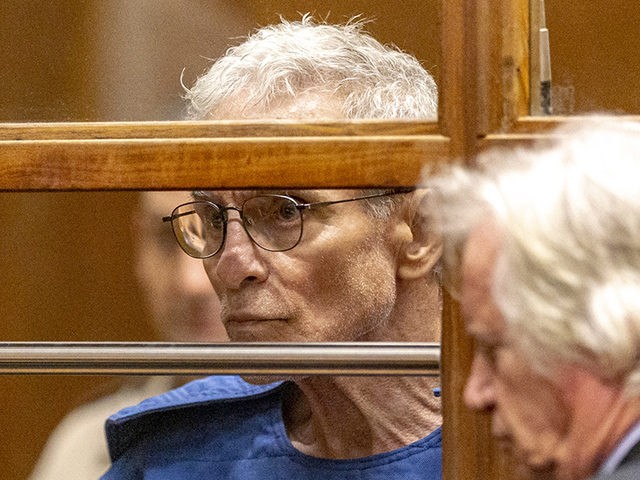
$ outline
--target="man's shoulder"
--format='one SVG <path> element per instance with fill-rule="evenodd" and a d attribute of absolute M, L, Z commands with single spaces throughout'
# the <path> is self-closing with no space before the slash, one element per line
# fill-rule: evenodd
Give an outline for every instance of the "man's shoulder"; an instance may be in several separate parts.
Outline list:
<path fill-rule="evenodd" d="M 252 400 L 267 397 L 280 389 L 282 382 L 263 385 L 251 385 L 237 376 L 211 376 L 191 382 L 181 387 L 147 399 L 134 406 L 124 408 L 110 417 L 106 424 L 106 432 L 112 460 L 120 456 L 134 441 L 162 425 L 171 425 L 179 419 L 188 419 L 202 415 L 201 409 L 207 409 L 207 416 L 220 404 L 220 409 Z M 234 410 L 244 411 L 244 407 Z M 176 434 L 180 429 L 176 428 Z"/>
<path fill-rule="evenodd" d="M 637 455 L 626 461 L 612 473 L 596 476 L 591 480 L 636 480 L 640 479 L 640 456 Z M 635 447 L 634 450 L 638 450 Z"/>

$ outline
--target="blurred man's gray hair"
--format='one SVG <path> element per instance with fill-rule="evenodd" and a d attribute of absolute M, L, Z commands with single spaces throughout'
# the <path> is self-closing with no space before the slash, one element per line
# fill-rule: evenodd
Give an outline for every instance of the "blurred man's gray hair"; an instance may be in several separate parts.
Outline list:
<path fill-rule="evenodd" d="M 623 384 L 629 394 L 640 395 L 640 124 L 613 117 L 593 117 L 583 121 L 573 122 L 557 131 L 551 144 L 511 151 L 491 151 L 481 156 L 475 169 L 453 168 L 449 173 L 424 179 L 433 196 L 429 214 L 442 230 L 447 271 L 459 271 L 459 254 L 469 233 L 481 222 L 493 221 L 502 236 L 502 246 L 492 281 L 494 300 L 504 317 L 508 332 L 542 373 L 553 375 L 553 364 L 558 360 L 581 365 L 603 378 Z"/>

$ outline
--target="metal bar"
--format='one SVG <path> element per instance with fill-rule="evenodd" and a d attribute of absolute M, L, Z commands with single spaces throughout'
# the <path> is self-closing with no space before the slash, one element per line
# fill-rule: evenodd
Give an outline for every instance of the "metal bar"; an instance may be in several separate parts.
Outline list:
<path fill-rule="evenodd" d="M 97 375 L 242 374 L 277 375 L 410 375 L 439 376 L 440 345 L 432 343 L 219 343 L 212 344 L 192 343 L 147 343 L 29 342 L 2 342 L 0 346 L 0 374 L 88 374 Z"/>

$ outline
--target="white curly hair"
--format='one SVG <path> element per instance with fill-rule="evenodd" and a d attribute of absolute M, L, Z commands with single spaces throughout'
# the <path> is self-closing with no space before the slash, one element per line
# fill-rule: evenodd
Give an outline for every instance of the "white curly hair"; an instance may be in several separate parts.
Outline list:
<path fill-rule="evenodd" d="M 492 281 L 492 295 L 504 318 L 509 334 L 541 372 L 551 376 L 557 360 L 581 365 L 603 378 L 623 385 L 629 394 L 640 395 L 640 155 L 640 124 L 614 117 L 597 116 L 559 129 L 553 145 L 512 151 L 491 151 L 480 156 L 477 169 L 454 168 L 448 173 L 424 179 L 435 199 L 428 214 L 440 224 L 445 248 L 445 263 L 448 271 L 459 271 L 459 255 L 469 234 L 479 222 L 494 220 L 502 236 L 502 244 Z"/>
<path fill-rule="evenodd" d="M 343 25 L 317 23 L 308 13 L 299 21 L 290 22 L 283 19 L 279 24 L 260 28 L 239 45 L 231 48 L 200 77 L 191 88 L 186 88 L 185 97 L 189 104 L 187 118 L 192 119 L 220 118 L 216 111 L 230 98 L 242 110 L 258 109 L 265 112 L 272 102 L 297 96 L 308 91 L 327 93 L 343 100 L 342 113 L 345 119 L 436 119 L 438 91 L 435 81 L 416 58 L 393 47 L 383 45 L 363 30 L 364 22 L 355 18 Z"/>

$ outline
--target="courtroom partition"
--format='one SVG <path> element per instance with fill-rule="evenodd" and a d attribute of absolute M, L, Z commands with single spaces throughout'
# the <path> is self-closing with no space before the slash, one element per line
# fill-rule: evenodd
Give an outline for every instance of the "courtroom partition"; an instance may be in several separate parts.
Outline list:
<path fill-rule="evenodd" d="M 524 145 L 546 136 L 551 127 L 569 120 L 562 118 L 528 118 L 530 93 L 529 65 L 530 17 L 536 2 L 525 0 L 462 0 L 441 2 L 442 60 L 440 80 L 441 99 L 438 123 L 402 122 L 350 122 L 326 124 L 236 123 L 187 124 L 183 123 L 108 125 L 5 125 L 0 128 L 0 191 L 89 191 L 155 189 L 296 187 L 300 188 L 383 187 L 415 185 L 423 166 L 455 161 L 472 162 L 476 153 L 485 148 Z M 442 362 L 444 425 L 444 480 L 516 479 L 506 454 L 495 449 L 486 417 L 468 412 L 461 400 L 472 351 L 456 302 L 446 296 L 443 319 Z"/>
<path fill-rule="evenodd" d="M 439 126 L 433 122 L 364 122 L 300 124 L 286 122 L 245 124 L 241 122 L 170 122 L 114 124 L 5 124 L 0 127 L 0 189 L 13 195 L 28 195 L 34 192 L 44 192 L 48 195 L 86 195 L 90 192 L 103 195 L 140 189 L 231 188 L 309 187 L 410 186 L 418 183 L 422 166 L 427 162 L 437 165 L 449 159 L 449 139 L 439 134 Z M 213 368 L 211 356 L 194 360 L 196 364 L 167 365 L 166 361 L 143 371 L 138 369 L 141 361 L 121 353 L 109 367 L 95 360 L 104 356 L 113 345 L 100 345 L 86 356 L 87 345 L 72 345 L 68 342 L 42 345 L 36 342 L 2 345 L 3 356 L 1 371 L 4 375 L 39 374 L 37 378 L 21 377 L 18 385 L 46 383 L 50 389 L 56 380 L 51 374 L 89 374 L 96 375 L 136 373 L 227 373 L 245 371 L 252 360 L 251 351 L 244 352 L 242 361 L 222 372 Z M 384 349 L 377 348 L 374 363 L 382 357 L 386 367 L 378 372 L 390 374 L 425 374 L 424 365 L 434 365 L 433 359 L 427 358 L 428 346 L 421 346 L 416 364 L 421 370 L 408 370 L 406 365 L 393 368 L 403 358 L 396 353 L 385 359 Z M 297 358 L 298 364 L 284 371 L 271 361 L 270 372 L 297 373 L 291 368 L 309 364 L 310 354 L 304 351 Z M 332 373 L 331 366 L 324 357 L 316 360 L 322 373 Z M 113 218 L 95 217 L 103 230 L 114 222 Z M 76 208 L 71 216 L 59 211 L 56 217 L 72 225 Z M 141 345 L 121 345 L 129 354 Z M 289 355 L 290 351 L 281 346 L 279 356 Z M 351 346 L 348 358 L 354 359 L 355 348 Z M 29 460 L 29 452 L 21 452 L 26 464 Z M 128 224 L 124 218 L 114 225 Z M 371 359 L 363 358 L 364 363 L 373 364 Z"/>
<path fill-rule="evenodd" d="M 320 135 L 300 134 L 300 128 L 289 126 L 295 133 L 279 130 L 276 136 L 271 136 L 253 126 L 238 126 L 245 133 L 225 135 L 215 133 L 222 126 L 214 126 L 206 133 L 197 126 L 167 124 L 156 126 L 165 132 L 141 133 L 150 125 L 96 126 L 94 130 L 75 125 L 9 125 L 2 128 L 0 148 L 0 191 L 93 191 L 151 189 L 303 187 L 368 187 L 413 185 L 419 180 L 422 167 L 472 155 L 479 132 L 477 125 L 478 66 L 487 62 L 475 62 L 475 56 L 486 53 L 476 49 L 479 25 L 473 23 L 477 6 L 472 2 L 442 2 L 443 55 L 442 60 L 440 119 L 437 124 L 420 131 L 406 132 L 406 125 L 385 128 L 375 125 L 361 135 L 353 135 L 357 122 L 346 122 L 329 134 L 325 125 Z M 504 478 L 485 453 L 491 444 L 488 430 L 480 419 L 475 426 L 468 425 L 459 394 L 470 350 L 458 318 L 444 317 L 444 377 L 445 435 L 444 478 L 476 479 L 479 467 L 484 478 Z M 452 306 L 444 312 L 458 316 Z"/>
<path fill-rule="evenodd" d="M 155 0 L 151 2 L 107 0 L 35 2 L 4 0 L 0 9 L 0 55 L 5 65 L 0 75 L 3 84 L 2 121 L 153 120 L 181 118 L 182 112 L 180 73 L 186 85 L 231 44 L 257 26 L 278 21 L 278 13 L 290 19 L 299 18 L 301 12 L 312 11 L 317 19 L 342 22 L 359 13 L 371 21 L 365 28 L 384 43 L 390 42 L 415 55 L 439 79 L 439 0 L 408 0 L 392 6 L 381 0 L 249 0 L 240 2 L 233 0 Z M 137 197 L 137 191 L 67 190 L 58 182 L 56 189 L 2 193 L 0 200 L 4 225 L 3 287 L 0 293 L 4 324 L 2 340 L 100 341 L 151 340 L 154 336 L 131 267 L 132 254 L 127 223 Z M 13 441 L 0 447 L 0 478 L 24 479 L 51 429 L 68 410 L 105 392 L 121 379 L 94 376 L 8 375 L 2 377 L 0 427 Z M 54 140 L 61 124 L 39 124 L 40 140 Z M 38 241 L 25 242 L 18 230 L 25 222 Z M 35 248 L 39 252 L 14 254 L 13 245 Z M 51 167 L 64 165 L 64 154 L 50 156 Z M 108 138 L 115 138 L 109 125 L 102 124 Z M 183 137 L 197 137 L 196 133 L 179 133 Z M 166 138 L 165 134 L 154 132 L 152 137 Z M 89 235 L 90 240 L 81 240 L 80 234 Z M 61 126 L 67 136 L 68 123 Z M 224 135 L 207 133 L 214 139 Z"/>

